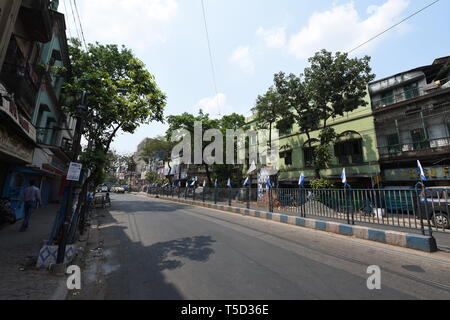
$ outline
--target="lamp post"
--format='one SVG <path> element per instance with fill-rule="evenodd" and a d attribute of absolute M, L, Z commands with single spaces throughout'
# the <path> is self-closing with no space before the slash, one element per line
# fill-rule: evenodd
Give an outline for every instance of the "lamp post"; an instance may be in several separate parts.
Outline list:
<path fill-rule="evenodd" d="M 59 265 L 64 264 L 66 248 L 68 239 L 68 234 L 71 222 L 70 219 L 72 215 L 72 203 L 73 205 L 75 186 L 76 182 L 71 181 L 69 184 L 69 189 L 68 193 L 67 202 L 64 209 L 64 216 L 61 235 L 60 240 L 58 246 L 58 251 L 56 264 Z M 79 154 L 83 128 L 84 126 L 84 117 L 83 113 L 87 110 L 87 97 L 85 92 L 83 92 L 81 100 L 81 104 L 76 107 L 77 115 L 77 121 L 75 131 L 75 133 L 77 136 L 74 146 L 73 157 L 72 161 L 76 162 Z"/>

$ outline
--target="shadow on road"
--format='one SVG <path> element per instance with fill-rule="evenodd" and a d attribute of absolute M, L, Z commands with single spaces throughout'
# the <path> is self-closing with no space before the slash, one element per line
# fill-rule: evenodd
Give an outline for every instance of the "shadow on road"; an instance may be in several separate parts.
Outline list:
<path fill-rule="evenodd" d="M 207 262 L 214 253 L 212 246 L 216 241 L 209 236 L 198 236 L 182 238 L 164 242 L 159 242 L 149 245 L 143 245 L 146 234 L 142 233 L 138 225 L 141 218 L 150 215 L 167 214 L 171 212 L 188 208 L 188 206 L 169 203 L 151 203 L 134 199 L 130 201 L 126 198 L 118 197 L 111 208 L 98 211 L 98 218 L 100 234 L 99 245 L 101 254 L 97 260 L 101 266 L 95 268 L 97 276 L 91 280 L 90 288 L 83 287 L 83 292 L 76 298 L 83 299 L 131 300 L 180 300 L 185 299 L 177 286 L 169 282 L 164 272 L 180 269 L 189 262 Z M 100 289 L 97 285 L 100 278 L 102 283 Z M 95 293 L 100 291 L 104 293 L 100 295 Z"/>
<path fill-rule="evenodd" d="M 215 252 L 211 248 L 212 244 L 216 242 L 210 236 L 197 236 L 199 237 L 186 238 L 163 243 L 158 243 L 147 248 L 149 254 L 155 258 L 160 271 L 167 270 L 173 270 L 182 267 L 183 265 L 182 261 L 170 257 L 182 258 L 186 258 L 192 261 L 203 262 L 208 262 L 210 255 Z"/>

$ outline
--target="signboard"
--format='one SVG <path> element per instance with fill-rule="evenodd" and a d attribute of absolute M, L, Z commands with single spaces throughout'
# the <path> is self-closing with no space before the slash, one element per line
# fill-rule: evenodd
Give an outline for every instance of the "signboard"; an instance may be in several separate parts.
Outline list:
<path fill-rule="evenodd" d="M 73 181 L 78 182 L 80 179 L 81 172 L 82 168 L 82 164 L 76 163 L 71 162 L 70 165 L 67 176 L 67 180 L 69 181 Z"/>
<path fill-rule="evenodd" d="M 0 124 L 0 152 L 7 154 L 23 161 L 29 164 L 31 164 L 33 160 L 34 148 L 25 142 L 15 134 L 9 130 L 4 126 Z"/>
<path fill-rule="evenodd" d="M 411 182 L 420 180 L 419 174 L 417 168 L 407 168 L 403 169 L 390 169 L 384 170 L 384 177 L 386 181 L 411 181 Z M 438 166 L 440 167 L 424 168 L 425 174 L 429 180 L 433 181 L 434 180 L 450 180 L 450 167 L 446 166 Z"/>

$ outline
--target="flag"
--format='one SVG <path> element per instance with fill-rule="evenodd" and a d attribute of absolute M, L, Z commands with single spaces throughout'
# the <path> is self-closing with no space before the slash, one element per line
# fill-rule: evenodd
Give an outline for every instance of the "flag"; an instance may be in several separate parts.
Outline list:
<path fill-rule="evenodd" d="M 206 180 L 204 180 L 203 184 L 203 188 L 207 187 L 206 186 Z"/>
<path fill-rule="evenodd" d="M 248 174 L 250 174 L 258 169 L 257 168 L 255 161 L 252 161 L 252 163 L 247 173 Z"/>
<path fill-rule="evenodd" d="M 191 186 L 195 186 L 196 182 L 195 178 L 191 184 Z"/>
<path fill-rule="evenodd" d="M 219 180 L 215 179 L 215 184 L 214 185 L 216 189 L 218 186 L 218 181 Z"/>
<path fill-rule="evenodd" d="M 270 177 L 267 177 L 266 180 L 266 184 L 267 188 L 272 189 L 272 185 L 271 182 Z"/>
<path fill-rule="evenodd" d="M 243 186 L 248 186 L 249 184 L 249 178 L 248 176 L 244 182 Z"/>
<path fill-rule="evenodd" d="M 298 184 L 300 187 L 303 187 L 305 183 L 305 178 L 304 173 L 301 173 Z"/>
<path fill-rule="evenodd" d="M 426 176 L 425 172 L 419 160 L 417 162 L 418 166 L 418 170 L 421 180 L 424 182 L 428 180 Z"/>
<path fill-rule="evenodd" d="M 344 167 L 342 174 L 341 179 L 342 177 L 342 182 L 346 187 L 348 183 L 347 184 L 347 179 L 346 170 Z"/>
<path fill-rule="evenodd" d="M 232 178 L 229 178 L 227 183 L 227 187 L 232 188 L 231 179 Z"/>
<path fill-rule="evenodd" d="M 186 188 L 190 187 L 189 186 L 189 184 L 190 183 L 186 182 Z"/>

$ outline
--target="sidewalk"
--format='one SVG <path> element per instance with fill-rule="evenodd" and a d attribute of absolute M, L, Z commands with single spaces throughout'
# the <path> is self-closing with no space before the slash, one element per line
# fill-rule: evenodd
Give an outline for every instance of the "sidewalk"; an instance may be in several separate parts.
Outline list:
<path fill-rule="evenodd" d="M 5 226 L 0 232 L 0 300 L 38 300 L 61 299 L 65 299 L 65 286 L 66 278 L 51 275 L 47 270 L 40 270 L 35 267 L 39 251 L 43 243 L 48 237 L 59 205 L 49 205 L 35 211 L 31 219 L 29 230 L 23 234 L 19 232 L 22 221 L 18 221 L 15 225 L 9 226 Z"/>

